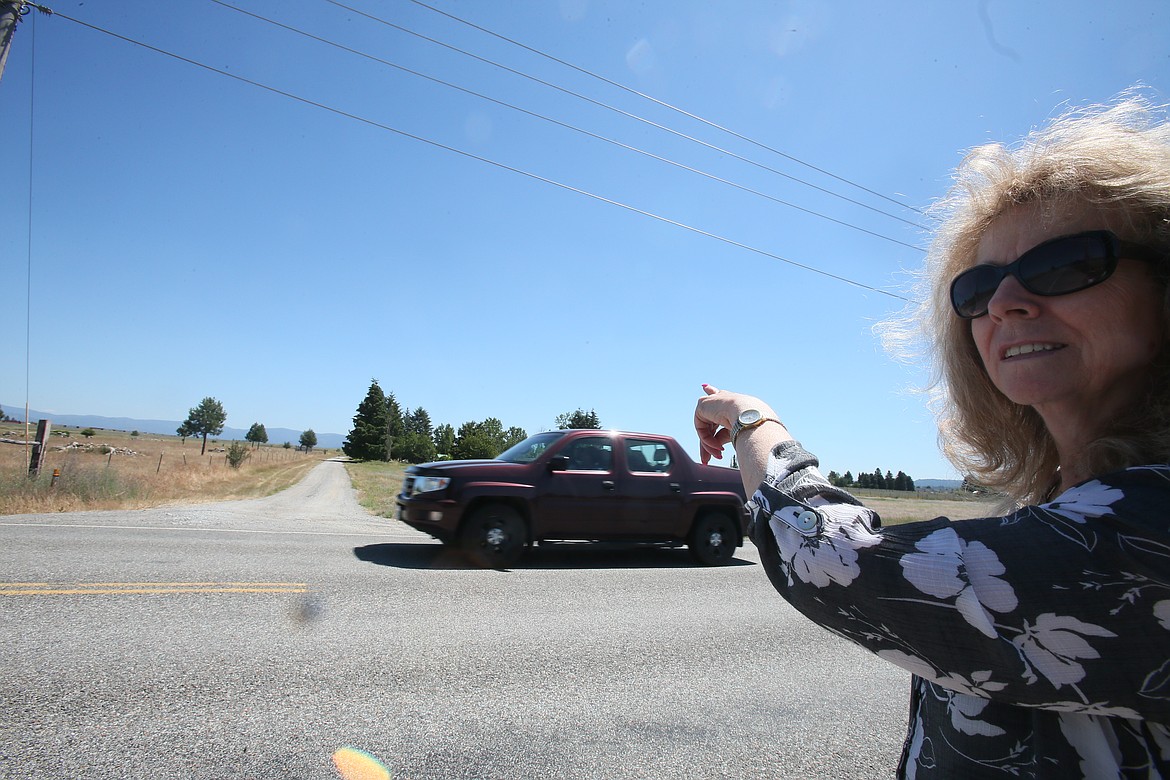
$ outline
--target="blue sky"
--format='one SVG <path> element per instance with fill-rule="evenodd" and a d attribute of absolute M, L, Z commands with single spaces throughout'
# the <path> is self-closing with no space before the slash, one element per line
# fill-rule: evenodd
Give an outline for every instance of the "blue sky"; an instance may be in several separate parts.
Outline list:
<path fill-rule="evenodd" d="M 9 158 L 0 182 L 0 260 L 4 281 L 0 401 L 50 412 L 178 420 L 205 395 L 224 402 L 230 427 L 266 426 L 345 433 L 372 377 L 408 408 L 425 407 L 436 424 L 496 418 L 532 432 L 551 427 L 560 412 L 593 408 L 607 427 L 673 434 L 696 454 L 690 416 L 702 382 L 764 396 L 829 470 L 901 469 L 918 479 L 956 476 L 938 452 L 934 422 L 916 388 L 924 376 L 885 355 L 871 327 L 900 309 L 906 289 L 907 272 L 919 266 L 930 223 L 918 210 L 942 195 L 964 149 L 993 140 L 1013 141 L 1068 106 L 1106 100 L 1136 83 L 1170 103 L 1170 8 L 1162 1 L 1100 2 L 599 2 L 595 0 L 428 1 L 443 14 L 408 0 L 346 0 L 380 22 L 323 0 L 233 0 L 232 5 L 368 55 L 354 55 L 207 0 L 48 0 L 58 17 L 31 16 L 19 27 L 0 87 L 0 134 Z M 486 29 L 736 132 L 734 136 L 489 34 Z M 295 96 L 277 94 L 83 26 L 65 16 Z M 777 256 L 855 281 L 860 288 L 783 262 Z M 490 96 L 494 103 L 402 69 Z M 876 197 L 842 178 L 910 206 Z"/>

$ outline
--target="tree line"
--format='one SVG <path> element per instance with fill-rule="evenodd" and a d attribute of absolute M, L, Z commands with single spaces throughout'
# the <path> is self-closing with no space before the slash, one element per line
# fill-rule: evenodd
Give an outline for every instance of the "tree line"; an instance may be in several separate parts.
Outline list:
<path fill-rule="evenodd" d="M 399 460 L 415 463 L 431 462 L 441 458 L 460 460 L 493 458 L 529 436 L 524 429 L 516 426 L 506 428 L 498 418 L 490 417 L 482 421 L 467 421 L 457 429 L 447 423 L 433 425 L 428 412 L 421 406 L 412 410 L 401 406 L 392 392 L 387 393 L 381 388 L 377 379 L 373 379 L 353 418 L 353 426 L 342 446 L 343 452 L 350 457 L 359 460 Z M 579 410 L 556 417 L 557 428 L 601 428 L 596 412 Z"/>
<path fill-rule="evenodd" d="M 900 470 L 895 476 L 891 471 L 887 470 L 883 473 L 880 467 L 871 473 L 860 472 L 855 479 L 849 470 L 842 475 L 834 471 L 830 471 L 826 478 L 832 485 L 844 488 L 852 487 L 914 492 L 915 488 L 913 479 Z"/>
<path fill-rule="evenodd" d="M 213 397 L 205 397 L 197 406 L 190 409 L 188 417 L 176 430 L 176 434 L 184 440 L 189 437 L 202 437 L 201 455 L 205 454 L 208 436 L 218 436 L 223 430 L 227 415 L 221 402 Z M 252 424 L 244 439 L 255 447 L 268 442 L 268 435 L 264 425 L 258 422 Z M 302 449 L 310 451 L 317 446 L 317 436 L 311 428 L 301 432 L 299 444 Z M 241 463 L 244 457 L 239 457 Z"/>

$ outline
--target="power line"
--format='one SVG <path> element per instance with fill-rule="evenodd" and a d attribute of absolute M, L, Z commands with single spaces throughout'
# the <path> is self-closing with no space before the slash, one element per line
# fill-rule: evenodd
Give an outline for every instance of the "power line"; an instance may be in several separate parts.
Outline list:
<path fill-rule="evenodd" d="M 724 178 L 599 134 L 418 71 L 241 8 L 223 0 L 209 0 L 216 4 L 274 26 L 378 63 L 481 99 L 633 152 L 788 207 L 867 234 L 920 252 L 925 251 L 920 247 L 827 215 L 748 187 Z"/>
<path fill-rule="evenodd" d="M 871 189 L 849 179 L 835 174 L 801 159 L 671 104 L 589 70 L 481 26 L 455 15 L 418 0 L 409 0 L 415 4 L 489 35 L 591 77 L 629 93 L 647 100 L 763 149 L 829 177 L 899 206 L 921 214 L 922 210 Z"/>
<path fill-rule="evenodd" d="M 653 127 L 675 136 L 707 148 L 831 196 L 922 230 L 927 230 L 925 226 L 897 215 L 817 185 L 731 151 L 669 127 L 537 77 L 457 47 L 343 3 L 338 0 L 324 0 L 329 3 L 392 28 L 550 88 L 591 104 Z"/>
<path fill-rule="evenodd" d="M 312 106 L 367 125 L 490 165 L 674 226 L 850 285 L 903 301 L 909 300 L 902 295 L 847 278 L 720 235 L 610 198 L 463 150 L 286 91 L 230 72 L 100 27 L 59 12 L 53 12 L 54 16 L 153 52 L 301 103 Z"/>

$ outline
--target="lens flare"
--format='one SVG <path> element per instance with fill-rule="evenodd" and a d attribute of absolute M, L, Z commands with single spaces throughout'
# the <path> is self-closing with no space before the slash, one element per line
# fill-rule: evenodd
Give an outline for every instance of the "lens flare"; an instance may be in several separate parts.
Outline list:
<path fill-rule="evenodd" d="M 354 748 L 346 747 L 333 752 L 332 759 L 334 764 L 343 780 L 391 780 L 391 775 L 382 763 L 375 757 L 363 751 Z"/>

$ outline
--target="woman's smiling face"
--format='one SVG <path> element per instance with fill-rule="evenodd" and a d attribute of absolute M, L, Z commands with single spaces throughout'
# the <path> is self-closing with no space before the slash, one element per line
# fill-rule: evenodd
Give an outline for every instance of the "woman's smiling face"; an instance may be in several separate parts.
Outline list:
<path fill-rule="evenodd" d="M 1167 336 L 1162 313 L 1163 287 L 1153 277 L 1150 263 L 1122 258 L 1112 277 L 1093 287 L 1066 295 L 1046 297 L 1030 293 L 1011 275 L 1003 280 L 988 305 L 988 314 L 971 321 L 972 336 L 991 381 L 1011 401 L 1037 409 L 1050 429 L 1065 425 L 1100 427 L 1135 403 L 1143 394 L 1151 365 Z M 1083 205 L 1065 209 L 1063 215 L 1054 217 L 1054 209 L 1031 206 L 1018 206 L 996 219 L 982 235 L 975 262 L 1005 265 L 1045 240 L 1092 230 L 1108 229 L 1124 237 L 1124 232 L 1108 212 Z"/>

